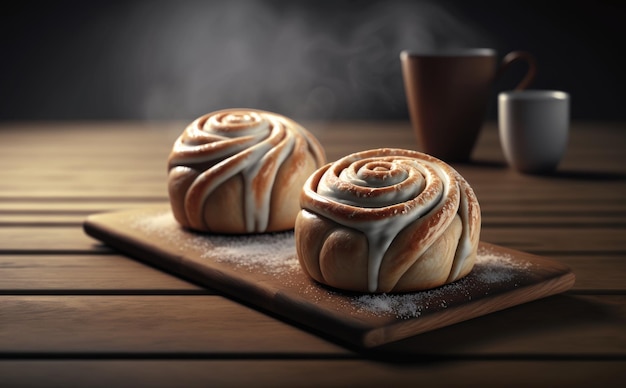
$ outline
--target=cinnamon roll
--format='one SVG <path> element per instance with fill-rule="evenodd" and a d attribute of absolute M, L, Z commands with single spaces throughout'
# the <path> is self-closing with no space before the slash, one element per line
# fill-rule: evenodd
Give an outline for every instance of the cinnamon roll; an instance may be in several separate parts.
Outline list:
<path fill-rule="evenodd" d="M 434 288 L 461 278 L 470 272 L 476 259 L 481 223 L 481 214 L 477 199 L 471 187 L 459 173 L 441 160 L 420 152 L 398 149 L 375 149 L 349 155 L 314 172 L 305 183 L 300 198 L 301 210 L 296 220 L 295 235 L 297 256 L 304 271 L 318 282 L 339 289 L 361 292 L 381 293 L 415 291 Z"/>
<path fill-rule="evenodd" d="M 169 196 L 174 217 L 184 227 L 198 231 L 237 234 L 261 233 L 293 229 L 296 217 L 300 209 L 298 199 L 303 183 L 315 170 L 326 162 L 323 149 L 315 137 L 299 124 L 284 116 L 266 111 L 247 109 L 227 109 L 203 115 L 187 126 L 174 144 L 168 160 L 168 182 Z"/>

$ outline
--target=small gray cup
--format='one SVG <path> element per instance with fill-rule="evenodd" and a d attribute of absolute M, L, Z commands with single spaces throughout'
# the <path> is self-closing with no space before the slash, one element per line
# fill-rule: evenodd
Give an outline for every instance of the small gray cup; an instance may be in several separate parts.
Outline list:
<path fill-rule="evenodd" d="M 509 91 L 500 93 L 498 97 L 498 119 L 500 140 L 504 155 L 509 165 L 519 171 L 525 173 L 549 173 L 556 169 L 566 150 L 569 136 L 570 95 L 566 92 L 549 90 L 523 90 L 521 91 Z"/>

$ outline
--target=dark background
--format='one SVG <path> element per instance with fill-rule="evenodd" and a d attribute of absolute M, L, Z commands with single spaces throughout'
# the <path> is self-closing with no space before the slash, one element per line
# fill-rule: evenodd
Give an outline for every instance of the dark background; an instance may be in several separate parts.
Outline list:
<path fill-rule="evenodd" d="M 191 119 L 213 110 L 232 107 L 262 108 L 299 119 L 408 119 L 398 55 L 402 49 L 449 47 L 494 47 L 502 58 L 509 50 L 524 49 L 536 55 L 539 72 L 533 88 L 565 90 L 572 95 L 572 119 L 624 120 L 625 63 L 624 57 L 626 23 L 624 2 L 488 1 L 150 1 L 21 1 L 4 11 L 0 28 L 0 120 L 132 119 L 147 120 L 170 119 Z M 495 84 L 487 116 L 494 119 L 496 93 L 513 87 L 525 69 L 520 64 Z"/>

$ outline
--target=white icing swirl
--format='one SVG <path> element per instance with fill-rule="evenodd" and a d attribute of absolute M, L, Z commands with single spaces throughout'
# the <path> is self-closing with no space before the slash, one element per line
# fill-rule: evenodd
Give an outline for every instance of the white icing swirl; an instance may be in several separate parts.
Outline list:
<path fill-rule="evenodd" d="M 344 169 L 340 168 L 344 165 L 336 162 L 324 175 L 317 190 L 318 194 L 330 198 L 347 205 L 371 208 L 377 208 L 389 206 L 404 202 L 412 198 L 424 189 L 423 172 L 421 166 L 411 159 L 379 160 L 366 160 L 345 161 L 351 163 Z"/>

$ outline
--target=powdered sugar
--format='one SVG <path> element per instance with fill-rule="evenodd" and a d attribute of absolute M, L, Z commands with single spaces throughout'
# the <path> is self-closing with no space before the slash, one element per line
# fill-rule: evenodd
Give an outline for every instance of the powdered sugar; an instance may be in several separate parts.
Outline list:
<path fill-rule="evenodd" d="M 178 225 L 171 212 L 165 211 L 149 217 L 142 216 L 132 219 L 130 226 L 147 234 L 160 238 L 165 238 L 170 240 L 176 235 L 171 231 L 174 227 L 178 228 Z"/>
<path fill-rule="evenodd" d="M 516 280 L 530 268 L 531 263 L 517 260 L 506 254 L 490 252 L 482 249 L 478 254 L 475 266 L 469 275 L 455 282 L 431 290 L 402 294 L 376 294 L 356 296 L 351 298 L 350 304 L 352 308 L 359 312 L 382 316 L 391 315 L 401 319 L 414 318 L 418 317 L 426 310 L 438 310 L 445 309 L 454 304 L 460 304 L 468 302 L 477 297 L 489 294 L 491 286 L 508 282 L 510 287 L 518 287 Z"/>
<path fill-rule="evenodd" d="M 420 302 L 421 294 L 414 294 L 396 295 L 381 294 L 379 295 L 364 295 L 356 297 L 351 301 L 358 311 L 362 311 L 378 315 L 393 315 L 400 318 L 409 317 L 418 317 L 424 308 L 424 304 Z"/>
<path fill-rule="evenodd" d="M 237 268 L 244 268 L 276 275 L 300 270 L 299 265 L 295 252 L 295 240 L 292 232 L 265 234 L 237 235 L 222 235 L 200 234 L 182 229 L 169 211 L 150 217 L 145 217 L 134 220 L 133 227 L 181 251 L 190 252 L 199 257 L 213 260 L 217 262 L 230 264 Z"/>
<path fill-rule="evenodd" d="M 219 262 L 227 262 L 232 264 L 239 268 L 249 268 L 262 269 L 267 273 L 277 274 L 299 270 L 299 264 L 295 252 L 295 244 L 293 232 L 286 232 L 282 233 L 244 236 L 211 236 L 212 250 L 204 253 L 201 257 L 210 257 Z"/>
<path fill-rule="evenodd" d="M 354 313 L 381 316 L 391 316 L 401 319 L 416 318 L 426 311 L 438 311 L 488 295 L 495 289 L 505 284 L 507 288 L 519 287 L 520 279 L 530 272 L 530 263 L 501 252 L 483 248 L 479 250 L 475 266 L 469 275 L 455 282 L 430 290 L 401 294 L 371 294 L 355 295 L 332 291 L 312 281 L 302 283 L 295 287 L 296 279 L 293 274 L 301 271 L 295 250 L 295 240 L 293 232 L 231 236 L 225 235 L 198 234 L 182 229 L 174 219 L 170 211 L 150 217 L 138 218 L 132 222 L 131 227 L 168 246 L 168 249 L 175 249 L 183 253 L 224 264 L 246 271 L 268 274 L 282 284 L 298 290 L 309 299 L 317 303 L 330 301 Z"/>
<path fill-rule="evenodd" d="M 483 251 L 484 252 L 479 252 L 474 270 L 477 280 L 483 283 L 489 283 L 487 284 L 506 282 L 512 280 L 517 272 L 529 268 L 530 263 L 517 260 L 508 255 L 500 253 L 496 254 Z"/>
<path fill-rule="evenodd" d="M 417 292 L 402 294 L 377 294 L 357 296 L 352 299 L 352 306 L 358 311 L 380 316 L 391 315 L 402 319 L 419 317 L 424 310 L 439 310 L 447 308 L 452 303 L 461 295 L 471 301 L 470 282 L 466 278 L 453 283 L 447 284 L 441 287 L 435 289 Z"/>

